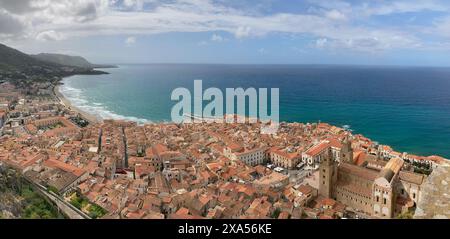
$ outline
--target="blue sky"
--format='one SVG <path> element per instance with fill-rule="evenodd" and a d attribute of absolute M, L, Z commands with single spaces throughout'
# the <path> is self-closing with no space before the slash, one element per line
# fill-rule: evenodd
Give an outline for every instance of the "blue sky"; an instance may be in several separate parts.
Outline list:
<path fill-rule="evenodd" d="M 395 1 L 373 0 L 337 0 L 333 1 L 317 0 L 132 0 L 24 0 L 18 1 L 0 0 L 0 42 L 7 44 L 29 53 L 52 52 L 86 56 L 92 62 L 109 63 L 226 63 L 263 64 L 346 64 L 450 66 L 450 2 L 445 0 L 399 0 Z"/>

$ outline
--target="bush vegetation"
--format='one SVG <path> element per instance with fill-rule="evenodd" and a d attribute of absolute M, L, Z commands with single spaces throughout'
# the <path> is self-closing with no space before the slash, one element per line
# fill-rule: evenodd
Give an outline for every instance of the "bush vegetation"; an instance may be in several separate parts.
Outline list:
<path fill-rule="evenodd" d="M 34 219 L 40 219 L 63 218 L 63 216 L 58 212 L 57 207 L 53 205 L 49 202 L 32 187 L 18 172 L 11 168 L 5 168 L 0 169 L 0 198 L 5 198 L 9 195 L 11 200 L 6 200 L 4 206 L 9 209 L 9 210 L 15 218 Z"/>
<path fill-rule="evenodd" d="M 23 213 L 22 214 L 22 218 L 29 219 L 47 219 L 60 218 L 59 214 L 54 206 L 45 200 L 42 196 L 37 193 L 29 186 L 23 186 L 20 193 L 23 199 L 24 205 Z"/>
<path fill-rule="evenodd" d="M 80 195 L 77 194 L 73 195 L 70 201 L 71 204 L 77 208 L 81 210 L 87 208 L 88 214 L 90 217 L 94 219 L 103 217 L 107 212 L 106 210 L 99 206 L 95 204 L 91 203 L 85 198 L 82 196 L 78 196 Z"/>

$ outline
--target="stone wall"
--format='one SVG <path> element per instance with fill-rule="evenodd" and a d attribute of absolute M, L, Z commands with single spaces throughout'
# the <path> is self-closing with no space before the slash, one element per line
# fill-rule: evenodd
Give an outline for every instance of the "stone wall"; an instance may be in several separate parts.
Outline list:
<path fill-rule="evenodd" d="M 423 185 L 422 192 L 418 202 L 417 207 L 414 218 L 419 219 L 446 219 L 450 218 L 450 186 L 449 188 L 450 180 L 450 164 L 441 165 L 434 169 Z"/>

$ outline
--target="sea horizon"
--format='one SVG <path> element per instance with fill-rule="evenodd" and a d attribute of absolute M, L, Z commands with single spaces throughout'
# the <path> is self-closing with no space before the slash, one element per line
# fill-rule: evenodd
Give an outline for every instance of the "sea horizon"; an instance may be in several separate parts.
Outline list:
<path fill-rule="evenodd" d="M 100 65 L 111 65 L 118 66 L 137 65 L 198 65 L 237 66 L 294 66 L 317 67 L 350 67 L 373 68 L 437 68 L 450 69 L 450 65 L 428 65 L 420 64 L 416 65 L 412 64 L 411 65 L 407 64 L 406 65 L 398 64 L 345 64 L 347 63 L 342 64 L 334 63 L 336 64 L 320 63 L 243 63 L 209 62 L 152 62 L 127 62 L 129 63 L 121 62 L 101 62 Z M 94 67 L 94 69 L 110 69 L 112 68 Z"/>

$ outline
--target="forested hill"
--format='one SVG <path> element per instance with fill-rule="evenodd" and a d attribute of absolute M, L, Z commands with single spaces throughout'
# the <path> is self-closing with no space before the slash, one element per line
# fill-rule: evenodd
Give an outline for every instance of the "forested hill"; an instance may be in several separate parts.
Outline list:
<path fill-rule="evenodd" d="M 88 61 L 84 58 L 80 56 L 72 56 L 60 54 L 44 53 L 43 53 L 35 55 L 30 55 L 34 58 L 45 62 L 62 65 L 75 67 L 92 69 L 95 68 L 112 68 L 116 66 L 110 65 L 108 65 L 94 64 Z"/>
<path fill-rule="evenodd" d="M 61 77 L 79 74 L 107 74 L 105 72 L 94 70 L 93 67 L 82 67 L 71 65 L 66 65 L 48 61 L 44 61 L 36 58 L 12 48 L 2 44 L 0 44 L 0 80 L 5 81 L 43 79 L 51 79 L 55 77 L 59 78 Z"/>

